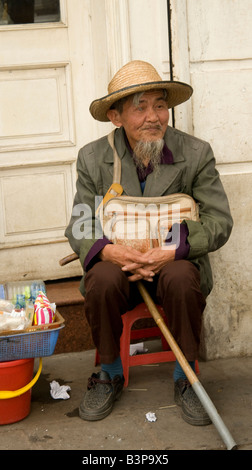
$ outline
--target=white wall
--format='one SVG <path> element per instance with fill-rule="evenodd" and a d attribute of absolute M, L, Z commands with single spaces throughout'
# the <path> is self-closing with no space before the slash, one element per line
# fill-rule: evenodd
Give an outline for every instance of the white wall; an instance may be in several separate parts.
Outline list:
<path fill-rule="evenodd" d="M 131 55 L 132 60 L 140 59 L 152 63 L 164 80 L 169 80 L 169 59 L 168 36 L 167 0 L 160 0 L 153 2 L 153 0 L 128 0 L 129 10 L 130 43 Z"/>
<path fill-rule="evenodd" d="M 251 285 L 251 260 L 252 256 L 251 229 L 251 216 L 252 208 L 250 194 L 252 183 L 251 149 L 252 145 L 251 128 L 252 83 L 251 76 L 252 61 L 251 57 L 252 35 L 250 16 L 252 4 L 250 0 L 186 0 L 173 0 L 172 5 L 172 14 L 174 61 L 174 71 L 177 79 L 187 78 L 195 90 L 187 112 L 189 122 L 183 119 L 180 109 L 175 112 L 177 127 L 192 131 L 194 135 L 210 142 L 215 153 L 218 169 L 229 199 L 234 222 L 234 228 L 230 239 L 224 247 L 210 256 L 214 275 L 214 289 L 209 298 L 204 317 L 204 326 L 202 346 L 202 354 L 207 358 L 247 355 L 252 354 Z"/>

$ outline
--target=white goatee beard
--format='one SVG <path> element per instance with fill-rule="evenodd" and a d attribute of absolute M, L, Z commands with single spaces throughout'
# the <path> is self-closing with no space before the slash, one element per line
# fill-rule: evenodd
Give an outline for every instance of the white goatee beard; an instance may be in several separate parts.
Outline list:
<path fill-rule="evenodd" d="M 160 163 L 161 155 L 164 145 L 164 139 L 160 139 L 155 141 L 139 141 L 134 148 L 134 152 L 133 156 L 135 163 L 138 168 L 142 170 L 146 167 L 146 163 L 150 163 L 153 170 L 157 169 Z"/>

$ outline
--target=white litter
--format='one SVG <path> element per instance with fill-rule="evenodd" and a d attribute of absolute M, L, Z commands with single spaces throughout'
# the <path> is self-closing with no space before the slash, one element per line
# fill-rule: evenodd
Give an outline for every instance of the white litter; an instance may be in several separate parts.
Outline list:
<path fill-rule="evenodd" d="M 65 399 L 63 400 L 70 398 L 70 396 L 67 392 L 71 390 L 70 386 L 64 386 L 66 385 L 60 386 L 59 383 L 54 380 L 50 384 L 51 389 L 50 392 L 52 398 L 57 399 Z"/>
<path fill-rule="evenodd" d="M 146 419 L 150 422 L 155 422 L 157 419 L 155 413 L 151 412 L 148 412 L 146 415 Z"/>
<path fill-rule="evenodd" d="M 148 352 L 148 349 L 144 347 L 144 343 L 138 343 L 134 344 L 130 344 L 130 356 L 133 356 L 138 354 L 142 354 Z"/>

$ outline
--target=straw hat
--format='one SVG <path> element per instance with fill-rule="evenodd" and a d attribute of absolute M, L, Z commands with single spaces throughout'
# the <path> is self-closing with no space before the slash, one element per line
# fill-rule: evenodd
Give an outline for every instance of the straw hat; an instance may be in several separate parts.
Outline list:
<path fill-rule="evenodd" d="M 150 64 L 143 61 L 136 60 L 128 63 L 121 68 L 113 77 L 108 86 L 108 95 L 105 96 L 92 102 L 89 109 L 91 114 L 96 120 L 105 122 L 109 120 L 107 116 L 107 112 L 113 104 L 120 99 L 135 93 L 159 89 L 166 89 L 168 96 L 168 108 L 172 108 L 184 102 L 189 99 L 193 92 L 192 88 L 190 85 L 180 82 L 162 80 L 154 67 Z"/>

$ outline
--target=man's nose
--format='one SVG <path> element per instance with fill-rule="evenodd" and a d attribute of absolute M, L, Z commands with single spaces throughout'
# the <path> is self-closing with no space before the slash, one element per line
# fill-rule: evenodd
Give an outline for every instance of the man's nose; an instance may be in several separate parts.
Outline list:
<path fill-rule="evenodd" d="M 147 109 L 147 114 L 146 119 L 151 122 L 155 122 L 159 120 L 158 115 L 155 109 L 151 107 Z"/>

